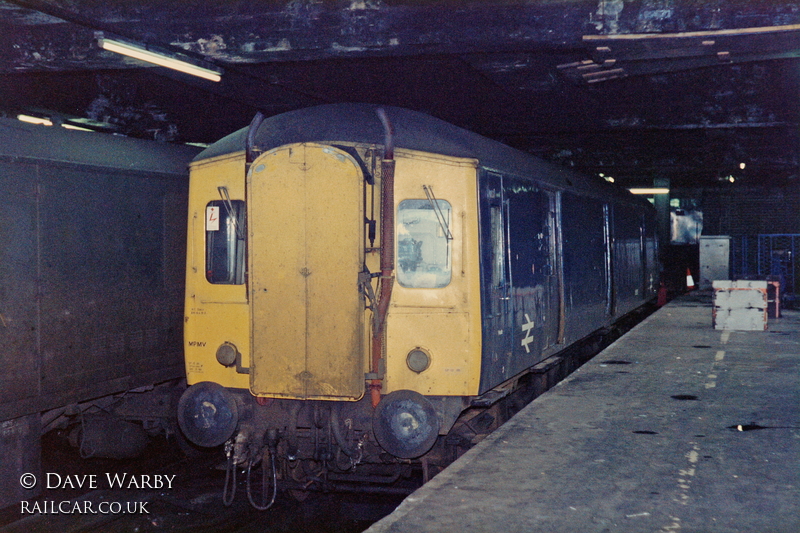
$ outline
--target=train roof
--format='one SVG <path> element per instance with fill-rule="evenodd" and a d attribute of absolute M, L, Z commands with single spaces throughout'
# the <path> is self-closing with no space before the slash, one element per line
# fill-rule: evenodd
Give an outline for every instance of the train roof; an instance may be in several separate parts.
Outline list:
<path fill-rule="evenodd" d="M 151 174 L 170 175 L 185 177 L 188 173 L 188 164 L 200 149 L 196 147 L 164 143 L 100 133 L 69 130 L 64 128 L 30 124 L 7 118 L 0 118 L 0 158 L 11 158 L 35 161 L 46 161 L 59 164 L 76 165 Z"/>
<path fill-rule="evenodd" d="M 505 174 L 535 178 L 559 187 L 598 194 L 634 198 L 628 192 L 601 179 L 582 175 L 423 113 L 396 107 L 351 103 L 321 105 L 283 113 L 265 119 L 256 133 L 254 143 L 259 149 L 264 151 L 288 144 L 304 142 L 336 142 L 361 143 L 383 145 L 385 132 L 375 110 L 383 106 L 394 128 L 394 141 L 397 148 L 414 150 L 456 157 L 477 159 L 482 167 Z M 248 128 L 243 128 L 214 143 L 196 157 L 195 162 L 244 150 Z"/>

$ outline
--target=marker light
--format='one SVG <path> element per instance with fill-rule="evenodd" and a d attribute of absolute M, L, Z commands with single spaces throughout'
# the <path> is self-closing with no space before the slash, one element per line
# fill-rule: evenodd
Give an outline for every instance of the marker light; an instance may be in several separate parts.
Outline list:
<path fill-rule="evenodd" d="M 229 342 L 225 342 L 216 350 L 216 360 L 222 365 L 226 367 L 230 367 L 236 364 L 238 352 L 236 346 Z"/>
<path fill-rule="evenodd" d="M 416 373 L 420 373 L 426 370 L 430 365 L 430 357 L 428 353 L 420 348 L 415 349 L 410 351 L 407 357 L 407 365 L 409 369 Z"/>

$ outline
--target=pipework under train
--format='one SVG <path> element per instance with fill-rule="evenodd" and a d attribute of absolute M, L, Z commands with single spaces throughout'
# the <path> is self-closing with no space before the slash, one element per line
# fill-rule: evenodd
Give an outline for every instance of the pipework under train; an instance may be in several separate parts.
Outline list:
<path fill-rule="evenodd" d="M 231 134 L 202 152 L 191 164 L 184 338 L 187 378 L 190 385 L 179 403 L 178 421 L 188 439 L 201 446 L 224 446 L 231 474 L 261 464 L 277 483 L 294 490 L 317 490 L 354 484 L 386 487 L 416 465 L 446 464 L 452 443 L 469 436 L 460 421 L 477 406 L 488 406 L 514 388 L 534 366 L 645 304 L 657 294 L 658 270 L 654 211 L 649 203 L 599 179 L 587 178 L 426 115 L 402 109 L 356 104 L 331 104 L 255 119 L 249 127 Z M 231 499 L 233 484 L 229 482 L 225 497 Z"/>
<path fill-rule="evenodd" d="M 182 322 L 188 164 L 200 149 L 89 132 L 72 131 L 56 126 L 34 125 L 3 117 L 0 121 L 0 335 L 0 448 L 4 456 L 0 463 L 0 508 L 36 496 L 42 484 L 29 488 L 21 486 L 20 475 L 33 474 L 41 480 L 41 434 L 53 428 L 73 430 L 67 425 L 80 418 L 75 435 L 84 456 L 112 457 L 136 452 L 132 447 L 143 446 L 150 430 L 173 419 L 181 387 L 172 387 L 157 399 L 151 393 L 157 384 L 183 381 Z M 124 403 L 127 421 L 120 417 Z M 170 406 L 168 394 L 175 397 Z"/>

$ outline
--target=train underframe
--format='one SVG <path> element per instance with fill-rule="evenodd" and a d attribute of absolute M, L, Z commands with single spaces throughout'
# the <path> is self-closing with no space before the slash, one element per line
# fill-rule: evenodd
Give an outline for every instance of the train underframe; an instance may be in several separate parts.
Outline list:
<path fill-rule="evenodd" d="M 410 391 L 398 391 L 383 398 L 390 402 L 393 396 L 427 403 L 435 412 L 440 424 L 430 446 L 422 453 L 381 436 L 380 405 L 374 410 L 368 396 L 357 402 L 312 401 L 255 398 L 245 390 L 224 389 L 213 384 L 192 386 L 209 386 L 223 395 L 227 404 L 236 410 L 236 430 L 223 444 L 228 463 L 230 480 L 226 484 L 225 499 L 231 500 L 237 470 L 248 477 L 248 491 L 254 481 L 264 485 L 254 493 L 285 490 L 296 499 L 314 491 L 342 491 L 408 494 L 427 481 L 500 426 L 531 401 L 571 373 L 619 335 L 625 321 L 612 328 L 605 329 L 545 360 L 505 383 L 478 397 L 424 397 Z M 414 430 L 423 414 L 413 409 L 398 416 L 406 423 L 409 433 L 400 437 L 415 440 Z M 643 317 L 627 321 L 631 325 Z"/>
<path fill-rule="evenodd" d="M 284 490 L 297 499 L 316 491 L 338 491 L 407 494 L 419 487 L 504 423 L 534 399 L 562 380 L 654 310 L 654 305 L 645 305 L 607 328 L 602 329 L 546 359 L 506 382 L 478 397 L 426 397 L 412 391 L 395 391 L 383 397 L 378 407 L 374 409 L 368 395 L 356 402 L 256 398 L 246 390 L 226 389 L 215 383 L 199 383 L 189 388 L 181 400 L 178 411 L 181 427 L 189 439 L 198 444 L 224 447 L 229 472 L 224 495 L 227 504 L 233 501 L 237 475 L 246 475 L 249 501 L 257 508 L 269 508 L 262 495 Z M 436 420 L 435 435 L 425 428 L 425 417 Z M 231 417 L 219 417 L 224 411 L 231 411 Z"/>
<path fill-rule="evenodd" d="M 408 492 L 420 484 L 411 478 L 444 467 L 455 458 L 445 444 L 449 437 L 439 434 L 440 424 L 423 429 L 426 417 L 433 417 L 452 426 L 469 401 L 461 397 L 427 398 L 410 391 L 398 391 L 403 412 L 395 415 L 402 427 L 396 437 L 406 442 L 388 443 L 376 428 L 381 409 L 374 409 L 368 396 L 356 402 L 273 399 L 255 398 L 248 391 L 227 389 L 222 393 L 228 406 L 235 404 L 237 428 L 233 435 L 223 445 L 230 470 L 241 469 L 251 475 L 254 467 L 274 469 L 273 475 L 280 488 L 291 490 L 295 496 L 298 491 L 337 491 Z"/>
<path fill-rule="evenodd" d="M 418 457 L 399 457 L 397 453 L 409 455 L 398 449 L 386 450 L 386 441 L 380 442 L 377 416 L 368 397 L 356 402 L 305 401 L 276 399 L 258 400 L 245 391 L 226 391 L 236 398 L 239 418 L 238 430 L 223 446 L 229 468 L 224 497 L 227 504 L 233 500 L 237 473 L 247 476 L 248 496 L 255 507 L 269 505 L 264 501 L 258 504 L 259 495 L 284 489 L 294 498 L 304 498 L 309 492 L 362 492 L 392 494 L 408 494 L 426 482 L 495 430 L 534 398 L 555 381 L 544 372 L 536 373 L 531 371 L 481 397 L 424 398 L 450 428 L 437 433 L 430 448 Z M 419 423 L 413 410 L 400 416 L 409 424 L 411 433 Z M 260 488 L 251 488 L 259 483 L 264 485 Z"/>

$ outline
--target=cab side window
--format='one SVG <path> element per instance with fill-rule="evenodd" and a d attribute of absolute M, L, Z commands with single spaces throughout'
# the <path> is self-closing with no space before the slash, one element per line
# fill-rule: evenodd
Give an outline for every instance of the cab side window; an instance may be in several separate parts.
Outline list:
<path fill-rule="evenodd" d="M 239 200 L 224 201 L 219 200 L 210 202 L 206 207 L 205 223 L 206 237 L 206 277 L 209 282 L 215 284 L 244 284 L 245 240 L 245 206 L 243 201 Z"/>
<path fill-rule="evenodd" d="M 452 237 L 450 230 L 452 209 L 450 203 L 444 200 L 426 200 L 405 200 L 399 203 L 397 222 L 397 279 L 401 286 L 411 288 L 442 288 L 450 283 L 452 271 L 451 244 Z"/>

